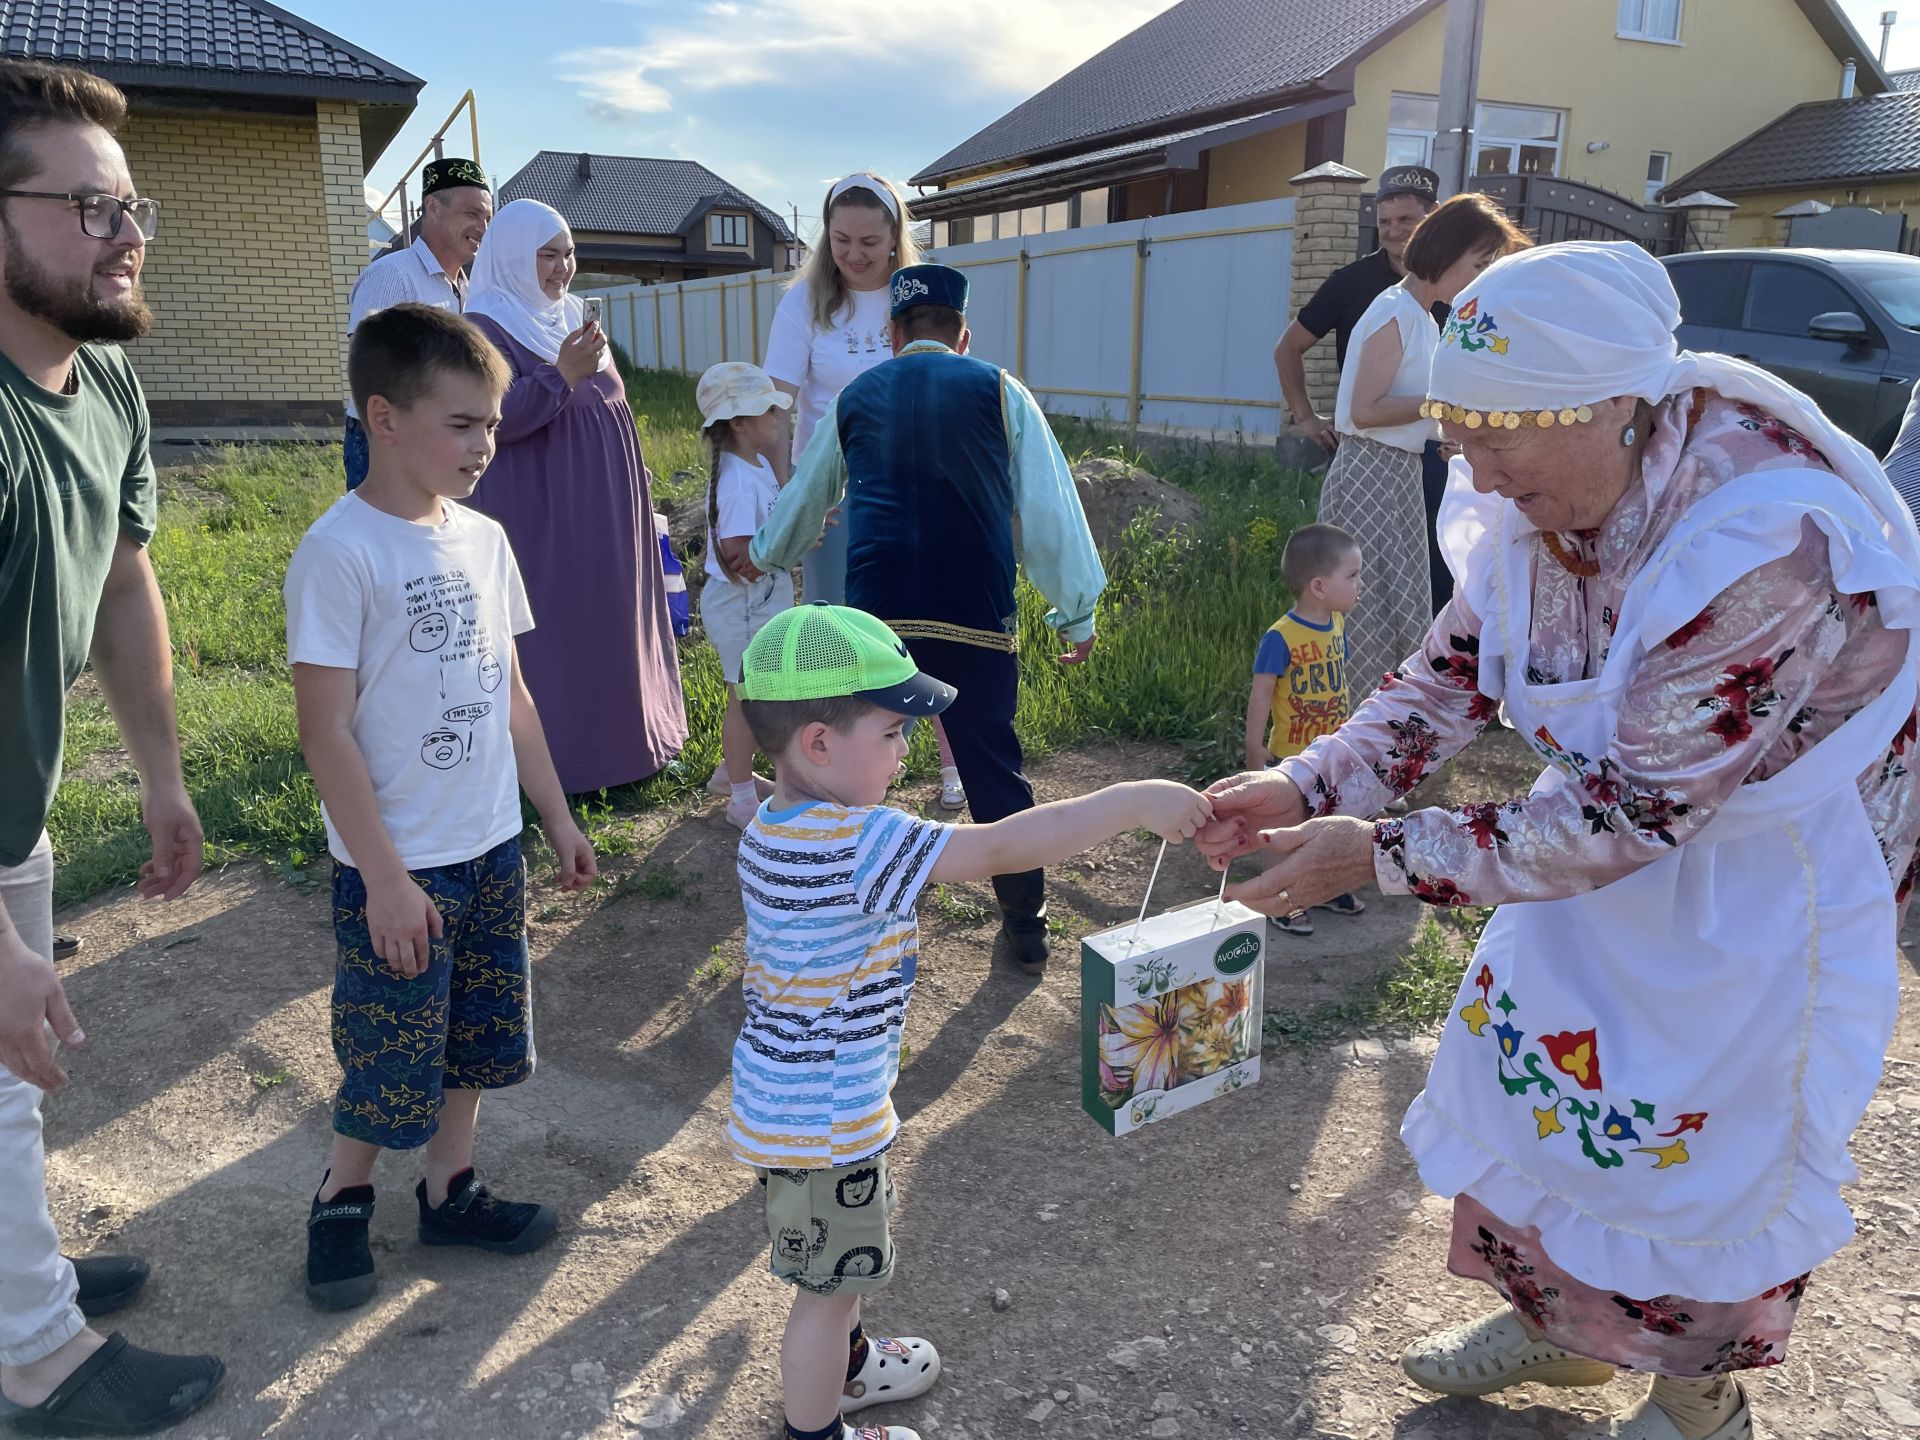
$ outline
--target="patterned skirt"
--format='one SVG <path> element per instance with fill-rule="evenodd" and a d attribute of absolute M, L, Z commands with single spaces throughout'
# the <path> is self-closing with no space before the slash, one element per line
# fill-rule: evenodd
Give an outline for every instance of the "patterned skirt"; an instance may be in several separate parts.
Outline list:
<path fill-rule="evenodd" d="M 1419 650 L 1433 618 L 1429 558 L 1430 544 L 1424 503 L 1421 454 L 1397 449 L 1364 437 L 1343 433 L 1320 492 L 1318 520 L 1353 533 L 1362 551 L 1363 598 L 1346 620 L 1350 704 L 1356 706 L 1377 688 L 1382 677 Z"/>
<path fill-rule="evenodd" d="M 1809 1276 L 1788 1281 L 1747 1300 L 1729 1303 L 1698 1301 L 1671 1295 L 1637 1299 L 1588 1285 L 1557 1268 L 1544 1252 L 1537 1228 L 1510 1225 L 1465 1194 L 1454 1199 L 1449 1270 L 1458 1277 L 1488 1283 L 1560 1348 L 1630 1370 L 1688 1379 L 1780 1364 L 1785 1359 L 1788 1337 Z"/>

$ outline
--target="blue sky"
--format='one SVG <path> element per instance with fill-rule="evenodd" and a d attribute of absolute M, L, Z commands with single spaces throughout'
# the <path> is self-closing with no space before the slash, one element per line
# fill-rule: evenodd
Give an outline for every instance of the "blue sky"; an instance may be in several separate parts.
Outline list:
<path fill-rule="evenodd" d="M 542 148 L 695 158 L 775 209 L 800 206 L 803 234 L 811 234 L 827 182 L 850 170 L 872 168 L 903 180 L 1036 90 L 1170 4 L 1166 0 L 701 0 L 279 0 L 288 8 L 426 79 L 419 109 L 368 179 L 384 192 L 469 86 L 479 95 L 483 162 L 504 178 Z M 1876 47 L 1881 10 L 1901 10 L 1889 64 L 1920 67 L 1920 0 L 1841 0 L 1857 29 Z"/>

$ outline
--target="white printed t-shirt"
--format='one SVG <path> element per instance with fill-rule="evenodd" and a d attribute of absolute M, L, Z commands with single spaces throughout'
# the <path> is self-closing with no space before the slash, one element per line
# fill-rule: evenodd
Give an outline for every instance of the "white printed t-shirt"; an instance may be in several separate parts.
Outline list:
<path fill-rule="evenodd" d="M 810 288 L 804 279 L 793 284 L 779 302 L 772 325 L 763 367 L 772 379 L 797 387 L 792 455 L 797 462 L 817 426 L 842 389 L 856 377 L 892 357 L 889 322 L 890 286 L 871 291 L 849 292 L 849 302 L 826 330 L 815 329 Z"/>
<path fill-rule="evenodd" d="M 1440 332 L 1433 318 L 1402 282 L 1388 287 L 1374 300 L 1352 332 L 1337 395 L 1335 425 L 1338 432 L 1359 435 L 1400 450 L 1419 453 L 1429 440 L 1440 438 L 1438 422 L 1419 419 L 1400 426 L 1360 427 L 1352 421 L 1352 401 L 1362 350 L 1368 339 L 1390 324 L 1397 324 L 1402 344 L 1402 359 L 1387 394 L 1426 399 L 1429 375 Z"/>
<path fill-rule="evenodd" d="M 448 500 L 439 526 L 417 524 L 389 515 L 349 492 L 312 525 L 291 559 L 285 582 L 289 662 L 356 671 L 358 694 L 351 731 L 369 769 L 379 813 L 403 864 L 411 871 L 470 860 L 519 833 L 523 826 L 510 730 L 512 637 L 533 628 L 533 618 L 505 532 L 495 521 Z M 342 865 L 356 864 L 323 807 L 330 852 Z"/>
<path fill-rule="evenodd" d="M 717 489 L 717 523 L 710 527 L 705 565 L 706 575 L 727 584 L 730 579 L 721 567 L 715 541 L 719 538 L 751 538 L 767 520 L 779 493 L 778 480 L 770 465 L 758 457 L 751 461 L 729 451 L 721 453 L 717 474 L 713 482 Z"/>
<path fill-rule="evenodd" d="M 847 808 L 823 802 L 776 812 L 768 801 L 748 825 L 740 843 L 738 869 L 746 918 L 745 1022 L 734 1049 L 729 1143 L 737 1160 L 762 1168 L 827 1169 L 859 1162 L 889 1147 L 898 1128 L 890 1095 L 899 1071 L 900 1035 L 918 964 L 917 899 L 954 828 L 885 807 Z"/>

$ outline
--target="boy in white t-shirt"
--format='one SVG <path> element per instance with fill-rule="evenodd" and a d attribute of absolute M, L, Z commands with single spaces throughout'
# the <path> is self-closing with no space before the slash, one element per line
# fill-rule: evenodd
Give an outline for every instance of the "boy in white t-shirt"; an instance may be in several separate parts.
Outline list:
<path fill-rule="evenodd" d="M 571 817 L 516 658 L 513 637 L 533 624 L 509 542 L 499 524 L 462 506 L 492 457 L 509 373 L 497 350 L 466 320 L 430 307 L 403 303 L 365 319 L 352 337 L 347 374 L 372 448 L 368 478 L 314 523 L 291 560 L 285 582 L 288 640 L 303 750 L 321 799 L 333 866 L 333 914 L 338 953 L 332 1012 L 332 1041 L 345 1076 L 333 1106 L 334 1143 L 308 1225 L 308 1298 L 321 1309 L 364 1304 L 376 1287 L 368 1238 L 374 1165 L 382 1149 L 425 1148 L 425 1177 L 416 1188 L 420 1242 L 524 1254 L 551 1239 L 558 1223 L 547 1206 L 501 1202 L 473 1177 L 473 1138 L 480 1093 L 524 1081 L 534 1068 L 520 835 L 520 779 L 557 854 L 562 890 L 584 889 L 597 873 L 593 850 Z"/>

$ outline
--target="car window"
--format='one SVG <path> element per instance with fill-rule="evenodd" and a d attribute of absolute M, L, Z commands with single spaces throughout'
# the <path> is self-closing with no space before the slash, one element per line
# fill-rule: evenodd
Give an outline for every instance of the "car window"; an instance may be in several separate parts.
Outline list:
<path fill-rule="evenodd" d="M 1860 306 L 1842 287 L 1828 277 L 1804 266 L 1762 262 L 1753 266 L 1744 328 L 1755 331 L 1807 337 L 1810 322 L 1817 315 L 1838 311 L 1859 314 Z"/>
<path fill-rule="evenodd" d="M 1907 329 L 1920 329 L 1920 264 L 1910 261 L 1906 263 L 1886 263 L 1850 267 L 1848 273 L 1888 314 L 1893 323 Z"/>
<path fill-rule="evenodd" d="M 1711 260 L 1669 265 L 1669 274 L 1680 301 L 1682 324 L 1736 328 L 1740 326 L 1749 265 L 1745 261 Z"/>

